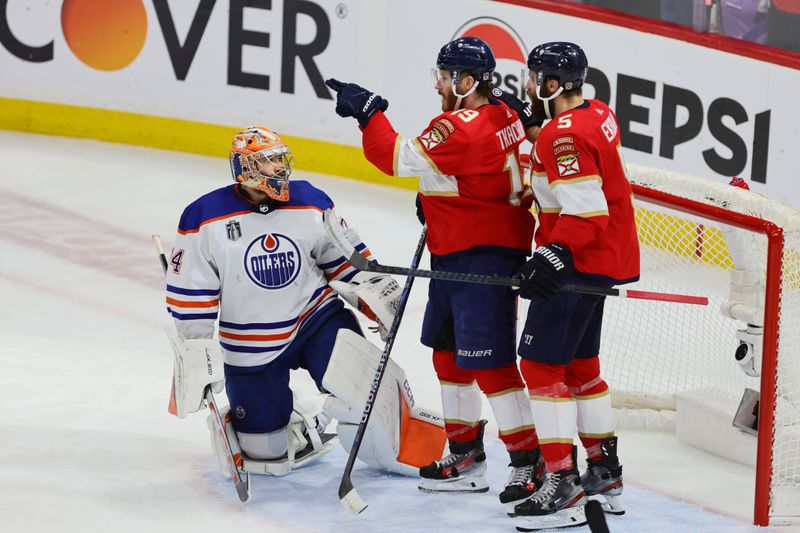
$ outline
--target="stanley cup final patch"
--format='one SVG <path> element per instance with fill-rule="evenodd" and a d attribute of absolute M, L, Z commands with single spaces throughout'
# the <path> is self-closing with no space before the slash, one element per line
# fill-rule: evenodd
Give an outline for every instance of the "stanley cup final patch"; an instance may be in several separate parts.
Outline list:
<path fill-rule="evenodd" d="M 561 155 L 556 158 L 559 177 L 566 177 L 580 173 L 580 168 L 578 160 L 579 154 L 575 153 Z"/>
<path fill-rule="evenodd" d="M 226 225 L 227 235 L 229 240 L 234 241 L 238 240 L 241 236 L 241 227 L 239 222 L 235 220 L 231 220 Z"/>

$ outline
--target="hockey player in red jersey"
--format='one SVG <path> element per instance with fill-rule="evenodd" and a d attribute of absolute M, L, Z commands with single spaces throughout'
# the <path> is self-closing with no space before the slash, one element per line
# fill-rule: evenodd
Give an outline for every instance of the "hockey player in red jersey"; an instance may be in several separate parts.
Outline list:
<path fill-rule="evenodd" d="M 439 52 L 435 71 L 435 87 L 442 100 L 442 110 L 416 138 L 399 136 L 384 113 L 389 104 L 385 99 L 357 85 L 331 79 L 326 82 L 337 94 L 337 114 L 357 119 L 363 133 L 363 147 L 366 157 L 386 174 L 394 176 L 419 176 L 420 201 L 428 226 L 427 243 L 435 270 L 511 276 L 523 265 L 531 247 L 534 220 L 530 211 L 531 195 L 521 176 L 518 147 L 525 137 L 525 129 L 515 112 L 491 96 L 491 79 L 496 62 L 489 46 L 478 38 L 468 37 L 449 42 Z M 450 454 L 420 470 L 420 490 L 482 492 L 488 490 L 482 438 L 485 421 L 481 420 L 481 391 L 487 395 L 499 427 L 500 436 L 511 455 L 510 479 L 499 499 L 507 505 L 530 496 L 543 475 L 529 402 L 518 370 L 515 353 L 516 296 L 509 288 L 431 281 L 421 337 L 422 344 L 433 348 L 433 364 L 440 383 Z"/>
<path fill-rule="evenodd" d="M 533 170 L 531 179 L 539 220 L 535 238 L 537 249 L 519 273 L 525 279 L 519 294 L 532 300 L 519 347 L 522 373 L 529 390 L 533 413 L 548 474 L 544 486 L 531 497 L 514 508 L 518 528 L 526 531 L 579 525 L 585 522 L 583 507 L 589 494 L 605 497 L 604 510 L 618 514 L 624 513 L 619 496 L 622 491 L 622 470 L 617 457 L 613 415 L 608 387 L 601 377 L 598 357 L 604 297 L 558 291 L 563 283 L 609 286 L 636 281 L 639 275 L 639 253 L 631 189 L 620 150 L 620 134 L 615 115 L 603 102 L 582 98 L 582 87 L 588 71 L 586 56 L 579 46 L 561 41 L 539 45 L 528 56 L 530 79 L 526 86 L 536 117 L 550 119 L 539 132 L 532 155 Z M 572 438 L 576 430 L 587 453 L 588 467 L 582 477 L 578 472 Z"/>

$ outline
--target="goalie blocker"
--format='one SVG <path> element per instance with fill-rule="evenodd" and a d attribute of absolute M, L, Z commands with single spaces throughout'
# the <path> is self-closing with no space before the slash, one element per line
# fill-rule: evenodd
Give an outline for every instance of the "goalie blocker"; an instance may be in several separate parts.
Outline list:
<path fill-rule="evenodd" d="M 174 364 L 173 381 L 169 405 L 169 413 L 184 419 L 186 415 L 199 411 L 204 408 L 204 393 L 206 386 L 210 386 L 215 393 L 223 392 L 224 384 L 223 361 L 218 341 L 213 339 L 186 339 L 172 328 L 165 328 L 165 332 L 172 346 L 174 353 Z"/>
<path fill-rule="evenodd" d="M 446 442 L 443 419 L 440 415 L 416 406 L 411 388 L 401 367 L 393 361 L 388 360 L 383 383 L 377 392 L 370 419 L 357 457 L 372 467 L 408 475 L 418 476 L 419 468 L 441 458 Z M 346 451 L 350 450 L 368 398 L 374 391 L 370 390 L 381 354 L 380 350 L 367 340 L 352 331 L 340 329 L 322 385 L 332 394 L 325 402 L 323 409 L 338 421 L 337 430 L 341 444 Z"/>

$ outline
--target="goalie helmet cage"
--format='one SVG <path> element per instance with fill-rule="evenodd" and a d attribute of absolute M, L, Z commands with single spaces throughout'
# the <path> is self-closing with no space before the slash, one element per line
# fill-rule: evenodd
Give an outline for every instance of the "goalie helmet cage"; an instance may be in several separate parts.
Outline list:
<path fill-rule="evenodd" d="M 702 178 L 628 164 L 634 196 L 642 262 L 641 280 L 629 288 L 709 295 L 709 306 L 692 306 L 654 302 L 606 299 L 601 354 L 604 375 L 610 386 L 615 408 L 675 410 L 678 394 L 702 395 L 709 404 L 723 400 L 736 405 L 746 388 L 760 390 L 759 421 L 756 458 L 754 524 L 767 526 L 771 519 L 800 517 L 800 212 L 790 206 L 746 190 Z M 736 333 L 748 324 L 722 315 L 719 305 L 728 300 L 732 269 L 734 248 L 748 270 L 757 272 L 764 308 L 761 378 L 749 376 L 740 368 L 734 355 L 739 344 Z"/>

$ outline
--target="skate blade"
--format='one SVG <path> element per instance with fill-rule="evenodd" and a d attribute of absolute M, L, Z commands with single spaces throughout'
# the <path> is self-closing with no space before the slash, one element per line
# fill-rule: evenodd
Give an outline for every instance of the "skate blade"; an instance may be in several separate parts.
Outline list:
<path fill-rule="evenodd" d="M 549 515 L 535 516 L 525 516 L 517 515 L 514 519 L 517 531 L 525 532 L 538 531 L 545 531 L 555 529 L 561 529 L 575 527 L 579 527 L 587 524 L 584 506 L 578 507 L 570 507 Z"/>
<path fill-rule="evenodd" d="M 601 502 L 602 509 L 605 513 L 619 516 L 625 514 L 624 502 L 620 496 L 606 495 L 596 495 L 589 498 Z"/>
<path fill-rule="evenodd" d="M 443 492 L 468 493 L 472 492 L 477 493 L 483 493 L 488 492 L 489 488 L 488 482 L 484 476 L 472 477 L 465 479 L 449 479 L 441 480 L 423 479 L 419 482 L 418 487 L 420 491 L 428 493 L 439 493 Z"/>

